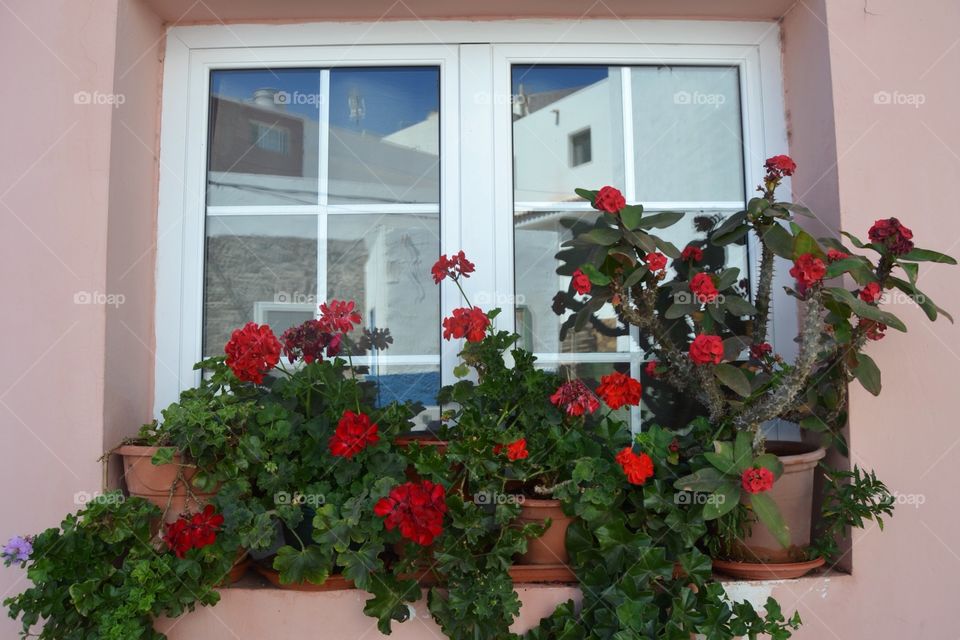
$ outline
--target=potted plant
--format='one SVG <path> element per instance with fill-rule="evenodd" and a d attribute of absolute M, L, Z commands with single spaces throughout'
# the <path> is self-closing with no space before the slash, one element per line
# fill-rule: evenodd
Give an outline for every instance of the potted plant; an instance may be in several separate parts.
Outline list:
<path fill-rule="evenodd" d="M 164 638 L 153 628 L 153 620 L 160 616 L 177 617 L 199 605 L 211 606 L 220 599 L 216 587 L 230 572 L 236 544 L 220 535 L 221 517 L 209 510 L 160 531 L 153 526 L 160 516 L 160 509 L 147 501 L 113 492 L 99 496 L 78 513 L 67 516 L 60 525 L 29 539 L 18 537 L 9 542 L 2 553 L 6 564 L 23 567 L 32 585 L 25 591 L 4 601 L 12 617 L 21 619 L 21 636 L 53 640 L 65 638 Z"/>
<path fill-rule="evenodd" d="M 792 175 L 797 165 L 786 155 L 767 159 L 765 180 L 746 208 L 710 230 L 710 247 L 721 248 L 755 234 L 760 247 L 759 276 L 752 302 L 745 297 L 738 268 L 704 261 L 704 249 L 694 244 L 681 251 L 652 232 L 676 224 L 682 213 L 645 214 L 641 205 L 629 205 L 615 188 L 576 191 L 602 213 L 592 225 L 582 221 L 573 226 L 573 238 L 560 253 L 559 273 L 571 276 L 571 290 L 558 295 L 559 306 L 577 310 L 571 321 L 574 327 L 583 326 L 602 305 L 610 303 L 622 321 L 639 328 L 641 343 L 653 361 L 647 370 L 664 384 L 697 401 L 714 431 L 693 473 L 699 473 L 698 490 L 719 499 L 732 494 L 730 474 L 716 465 L 743 432 L 749 436 L 752 460 L 777 451 L 778 444 L 766 442 L 764 424 L 777 418 L 797 422 L 802 429 L 821 434 L 823 445 L 846 451 L 841 433 L 846 414 L 847 384 L 855 379 L 874 395 L 880 391 L 879 367 L 863 351 L 870 341 L 881 339 L 888 328 L 905 331 L 903 321 L 880 307 L 884 292 L 896 290 L 917 302 L 932 321 L 946 313 L 917 288 L 918 262 L 957 263 L 939 252 L 915 248 L 911 231 L 894 218 L 878 220 L 870 230 L 868 244 L 846 233 L 854 248 L 871 252 L 860 255 L 835 238 L 816 240 L 793 221 L 793 215 L 808 213 L 803 207 L 776 199 L 775 192 L 784 177 Z M 783 522 L 783 514 L 810 512 L 814 466 L 823 455 L 814 444 L 811 456 L 781 456 L 785 477 L 803 486 L 802 495 L 780 505 L 777 486 L 761 504 L 774 503 L 776 511 L 762 514 L 748 505 L 748 517 L 739 519 L 742 526 L 759 517 L 762 525 L 733 533 L 747 551 L 768 547 L 771 534 L 784 547 L 802 551 L 810 539 L 810 526 L 801 519 L 791 530 L 792 540 L 764 525 Z M 786 291 L 797 299 L 801 316 L 796 357 L 791 363 L 775 354 L 767 340 L 775 258 L 793 262 L 790 272 L 797 284 Z M 727 502 L 726 511 L 711 508 L 705 513 L 717 519 L 736 512 Z M 846 278 L 856 287 L 832 286 L 831 278 Z M 683 477 L 676 485 L 679 490 L 692 480 Z M 673 258 L 673 276 L 667 272 L 668 258 Z M 794 473 L 794 461 L 803 472 Z"/>

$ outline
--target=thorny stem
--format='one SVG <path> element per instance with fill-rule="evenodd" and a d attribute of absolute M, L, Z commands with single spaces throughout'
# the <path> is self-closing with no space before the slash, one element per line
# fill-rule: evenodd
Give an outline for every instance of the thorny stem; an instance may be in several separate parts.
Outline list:
<path fill-rule="evenodd" d="M 753 344 L 760 344 L 766 341 L 766 337 L 770 311 L 774 264 L 774 253 L 763 240 L 764 236 L 757 227 L 757 234 L 760 239 L 762 247 L 758 284 L 755 305 L 758 311 L 753 334 Z"/>

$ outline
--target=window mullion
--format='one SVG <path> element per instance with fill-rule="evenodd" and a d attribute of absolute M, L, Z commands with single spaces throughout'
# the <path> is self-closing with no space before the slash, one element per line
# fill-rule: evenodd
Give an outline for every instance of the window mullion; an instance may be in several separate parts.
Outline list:
<path fill-rule="evenodd" d="M 319 209 L 317 223 L 317 302 L 326 301 L 328 288 L 327 277 L 328 202 L 329 180 L 329 138 L 330 116 L 330 69 L 322 69 L 320 75 L 320 94 L 321 98 L 319 120 L 320 119 L 318 149 L 319 156 L 318 163 L 318 199 Z"/>

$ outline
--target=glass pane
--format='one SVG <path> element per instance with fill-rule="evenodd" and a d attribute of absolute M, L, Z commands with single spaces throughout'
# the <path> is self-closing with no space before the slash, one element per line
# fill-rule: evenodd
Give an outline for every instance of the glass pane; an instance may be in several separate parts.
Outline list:
<path fill-rule="evenodd" d="M 566 310 L 560 317 L 552 310 L 554 295 L 569 288 L 570 276 L 562 276 L 555 273 L 559 263 L 555 256 L 562 244 L 572 237 L 570 226 L 579 219 L 592 224 L 598 213 L 594 211 L 580 213 L 566 212 L 526 212 L 518 211 L 515 216 L 515 278 L 517 310 L 517 328 L 522 338 L 522 346 L 537 353 L 560 353 L 625 352 L 630 350 L 630 339 L 625 328 L 618 321 L 611 305 L 606 305 L 595 314 L 590 325 L 579 331 L 572 331 L 573 311 Z"/>
<path fill-rule="evenodd" d="M 743 157 L 738 70 L 732 67 L 633 67 L 631 71 L 637 199 L 641 202 L 696 201 L 744 201 Z"/>
<path fill-rule="evenodd" d="M 369 374 L 364 377 L 378 384 L 378 405 L 382 406 L 394 401 L 402 402 L 409 400 L 421 403 L 428 407 L 437 405 L 437 397 L 441 384 L 441 379 L 439 363 L 435 364 L 405 365 L 394 365 L 374 364 L 369 369 Z"/>
<path fill-rule="evenodd" d="M 516 202 L 555 202 L 580 200 L 573 192 L 575 187 L 593 188 L 597 186 L 612 185 L 622 189 L 624 184 L 622 83 L 619 69 L 602 66 L 539 66 L 517 65 L 512 68 L 514 169 L 514 198 Z"/>
<path fill-rule="evenodd" d="M 250 321 L 269 324 L 278 337 L 284 330 L 314 316 L 317 285 L 317 218 L 313 216 L 291 216 L 261 215 L 257 216 L 209 216 L 206 222 L 206 247 L 203 339 L 205 356 L 220 355 L 233 330 Z"/>
<path fill-rule="evenodd" d="M 321 99 L 319 70 L 230 70 L 212 72 L 209 123 L 209 156 L 207 201 L 208 205 L 317 205 L 318 181 L 319 118 Z"/>
<path fill-rule="evenodd" d="M 330 90 L 329 204 L 380 203 L 439 203 L 439 69 L 433 67 L 413 68 L 340 68 L 331 70 Z"/>
<path fill-rule="evenodd" d="M 434 285 L 429 269 L 439 252 L 439 214 L 339 214 L 328 217 L 327 264 L 327 298 L 355 301 L 367 327 L 388 328 L 394 342 L 384 354 L 389 357 L 401 355 L 438 355 L 440 347 L 439 287 Z"/>

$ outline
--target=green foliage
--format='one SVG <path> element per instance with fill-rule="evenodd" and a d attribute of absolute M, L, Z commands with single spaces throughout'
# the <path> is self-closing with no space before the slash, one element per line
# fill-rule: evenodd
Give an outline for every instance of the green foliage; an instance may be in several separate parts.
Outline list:
<path fill-rule="evenodd" d="M 33 585 L 22 593 L 3 602 L 12 618 L 20 618 L 23 636 L 53 640 L 97 638 L 107 640 L 145 639 L 156 640 L 165 637 L 153 629 L 153 619 L 159 616 L 177 617 L 199 605 L 213 605 L 220 599 L 215 587 L 229 571 L 236 553 L 236 544 L 230 548 L 227 540 L 202 549 L 189 551 L 186 558 L 180 560 L 156 539 L 154 528 L 159 522 L 160 510 L 140 498 L 125 499 L 118 492 L 100 496 L 79 513 L 68 515 L 58 528 L 47 529 L 34 538 L 31 558 L 26 564 L 27 576 Z"/>
<path fill-rule="evenodd" d="M 826 479 L 825 490 L 818 529 L 819 533 L 808 551 L 811 558 L 822 557 L 828 560 L 835 560 L 840 556 L 839 540 L 847 536 L 850 527 L 863 528 L 867 522 L 874 521 L 883 530 L 883 516 L 889 517 L 893 515 L 895 499 L 883 482 L 878 479 L 873 471 L 865 472 L 855 465 L 852 471 L 834 470 L 822 465 Z"/>

